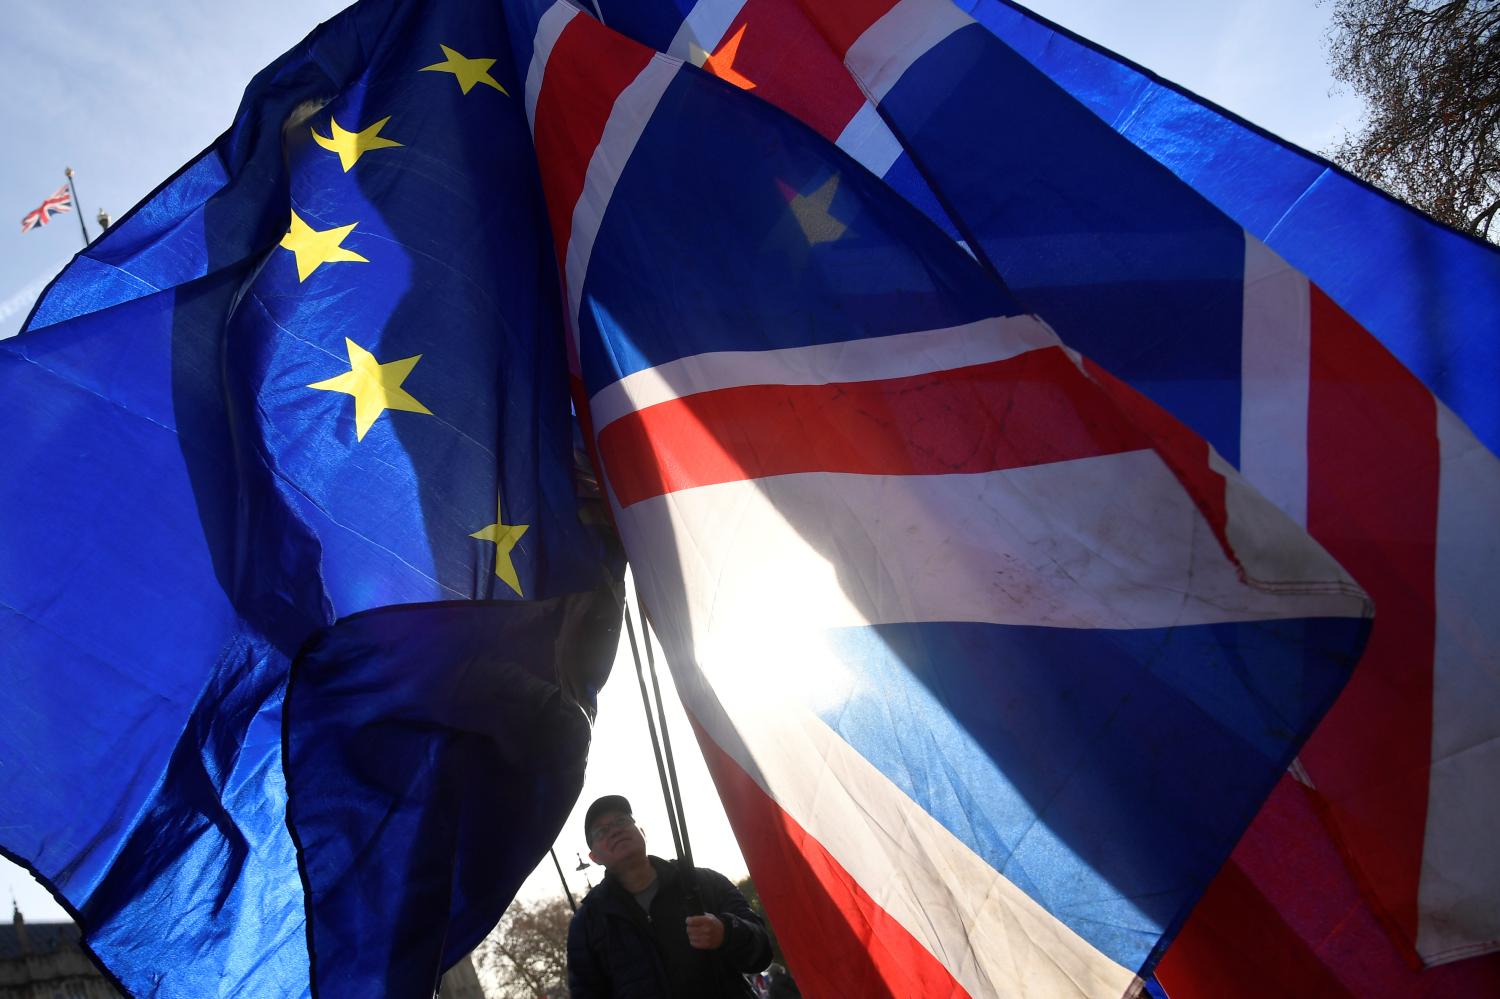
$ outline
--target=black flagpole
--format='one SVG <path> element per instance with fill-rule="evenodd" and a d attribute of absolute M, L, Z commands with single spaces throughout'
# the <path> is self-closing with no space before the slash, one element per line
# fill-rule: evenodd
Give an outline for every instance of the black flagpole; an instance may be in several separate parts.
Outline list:
<path fill-rule="evenodd" d="M 669 786 L 661 748 L 646 686 L 631 613 L 627 600 L 624 613 L 625 623 L 634 661 L 639 687 L 648 725 L 654 756 L 658 771 L 664 802 L 667 808 L 670 827 L 675 849 L 679 860 L 684 858 L 683 844 L 677 821 L 677 815 Z"/>
<path fill-rule="evenodd" d="M 642 637 L 662 734 L 663 746 L 682 843 L 682 856 L 689 870 L 693 867 L 692 852 L 685 817 L 685 813 L 676 770 L 674 757 L 654 657 L 650 623 L 646 616 L 637 582 L 636 589 L 636 604 L 641 613 L 642 621 L 641 625 Z"/>
<path fill-rule="evenodd" d="M 559 861 L 556 855 L 555 848 L 549 848 L 549 853 L 552 858 L 572 911 L 576 913 L 577 909 L 577 904 L 570 887 L 567 882 Z"/>
<path fill-rule="evenodd" d="M 74 170 L 69 166 L 64 169 L 75 210 L 78 216 L 85 248 L 89 245 L 90 241 L 83 215 L 83 208 L 78 198 L 74 184 Z"/>
<path fill-rule="evenodd" d="M 685 900 L 690 912 L 697 914 L 703 911 L 697 890 L 692 857 L 685 826 L 685 817 L 680 796 L 661 697 L 659 684 L 655 670 L 648 629 L 643 613 L 642 628 L 652 666 L 652 684 L 656 691 L 662 735 L 667 741 L 665 755 L 657 734 L 657 723 L 654 719 L 627 599 L 625 611 L 625 621 L 637 675 L 641 697 L 646 715 L 663 795 L 678 859 L 682 866 Z M 638 589 L 636 606 L 640 608 Z M 668 767 L 671 771 L 669 788 Z"/>

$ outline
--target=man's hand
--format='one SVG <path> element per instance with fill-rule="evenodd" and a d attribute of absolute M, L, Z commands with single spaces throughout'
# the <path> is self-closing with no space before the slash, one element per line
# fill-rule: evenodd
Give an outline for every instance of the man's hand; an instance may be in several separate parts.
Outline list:
<path fill-rule="evenodd" d="M 686 929 L 690 945 L 697 949 L 714 950 L 722 946 L 725 936 L 725 926 L 715 915 L 696 915 L 686 918 Z"/>

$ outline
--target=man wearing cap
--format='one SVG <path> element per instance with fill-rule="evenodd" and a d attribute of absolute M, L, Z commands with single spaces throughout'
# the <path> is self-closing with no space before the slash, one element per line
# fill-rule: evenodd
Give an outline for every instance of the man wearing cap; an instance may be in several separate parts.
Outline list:
<path fill-rule="evenodd" d="M 644 834 L 634 822 L 630 803 L 620 795 L 606 795 L 589 805 L 584 824 L 590 859 L 607 869 L 605 879 L 584 898 L 570 924 L 567 947 L 569 988 L 572 999 L 750 999 L 753 995 L 743 975 L 764 970 L 772 956 L 765 926 L 731 882 L 718 872 L 701 868 L 692 869 L 646 854 Z"/>

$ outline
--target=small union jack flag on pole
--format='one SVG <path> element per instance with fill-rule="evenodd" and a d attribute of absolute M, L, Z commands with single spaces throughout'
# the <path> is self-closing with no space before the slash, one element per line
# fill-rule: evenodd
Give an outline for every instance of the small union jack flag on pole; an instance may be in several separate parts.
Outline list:
<path fill-rule="evenodd" d="M 21 221 L 21 229 L 23 233 L 47 224 L 53 215 L 73 211 L 73 202 L 69 187 L 66 183 L 52 195 L 45 199 L 38 208 L 26 214 Z"/>

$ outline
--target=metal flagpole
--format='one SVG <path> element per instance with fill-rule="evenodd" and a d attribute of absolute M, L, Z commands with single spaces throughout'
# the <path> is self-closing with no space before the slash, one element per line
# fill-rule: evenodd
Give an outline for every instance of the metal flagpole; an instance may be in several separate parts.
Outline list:
<path fill-rule="evenodd" d="M 630 609 L 627 599 L 624 614 L 626 627 L 638 680 L 639 687 L 648 725 L 654 756 L 658 771 L 664 801 L 666 805 L 675 849 L 679 859 L 683 858 L 683 844 L 677 821 L 677 816 L 666 772 L 656 726 L 647 691 Z"/>
<path fill-rule="evenodd" d="M 70 166 L 64 168 L 73 202 L 79 221 L 85 248 L 89 245 L 90 240 L 83 215 L 82 205 L 79 201 L 74 183 L 74 171 Z"/>
<path fill-rule="evenodd" d="M 577 909 L 577 904 L 570 887 L 567 882 L 559 861 L 556 855 L 555 848 L 549 848 L 549 853 L 553 860 L 570 906 L 571 910 L 576 913 Z"/>
<path fill-rule="evenodd" d="M 683 866 L 684 896 L 690 913 L 702 913 L 702 908 L 693 874 L 693 861 L 686 839 L 685 821 L 680 800 L 673 799 L 676 788 L 675 767 L 668 750 L 667 761 L 672 767 L 673 774 L 670 788 L 661 744 L 658 739 L 656 725 L 647 691 L 632 620 L 627 598 L 625 613 L 625 620 L 638 680 L 643 706 L 645 710 L 658 772 L 678 859 Z M 666 735 L 665 715 L 661 714 L 663 735 Z M 660 696 L 659 685 L 657 685 L 658 701 Z M 655 671 L 652 684 L 656 684 Z M 643 630 L 647 625 L 643 618 Z"/>
<path fill-rule="evenodd" d="M 645 614 L 638 583 L 636 587 L 636 605 L 641 610 L 642 624 L 642 640 L 645 646 L 647 665 L 656 702 L 666 761 L 673 796 L 677 810 L 677 821 L 680 828 L 683 859 L 689 868 L 693 867 L 691 846 L 685 819 L 685 813 L 676 770 L 674 757 L 654 657 L 650 623 Z"/>

